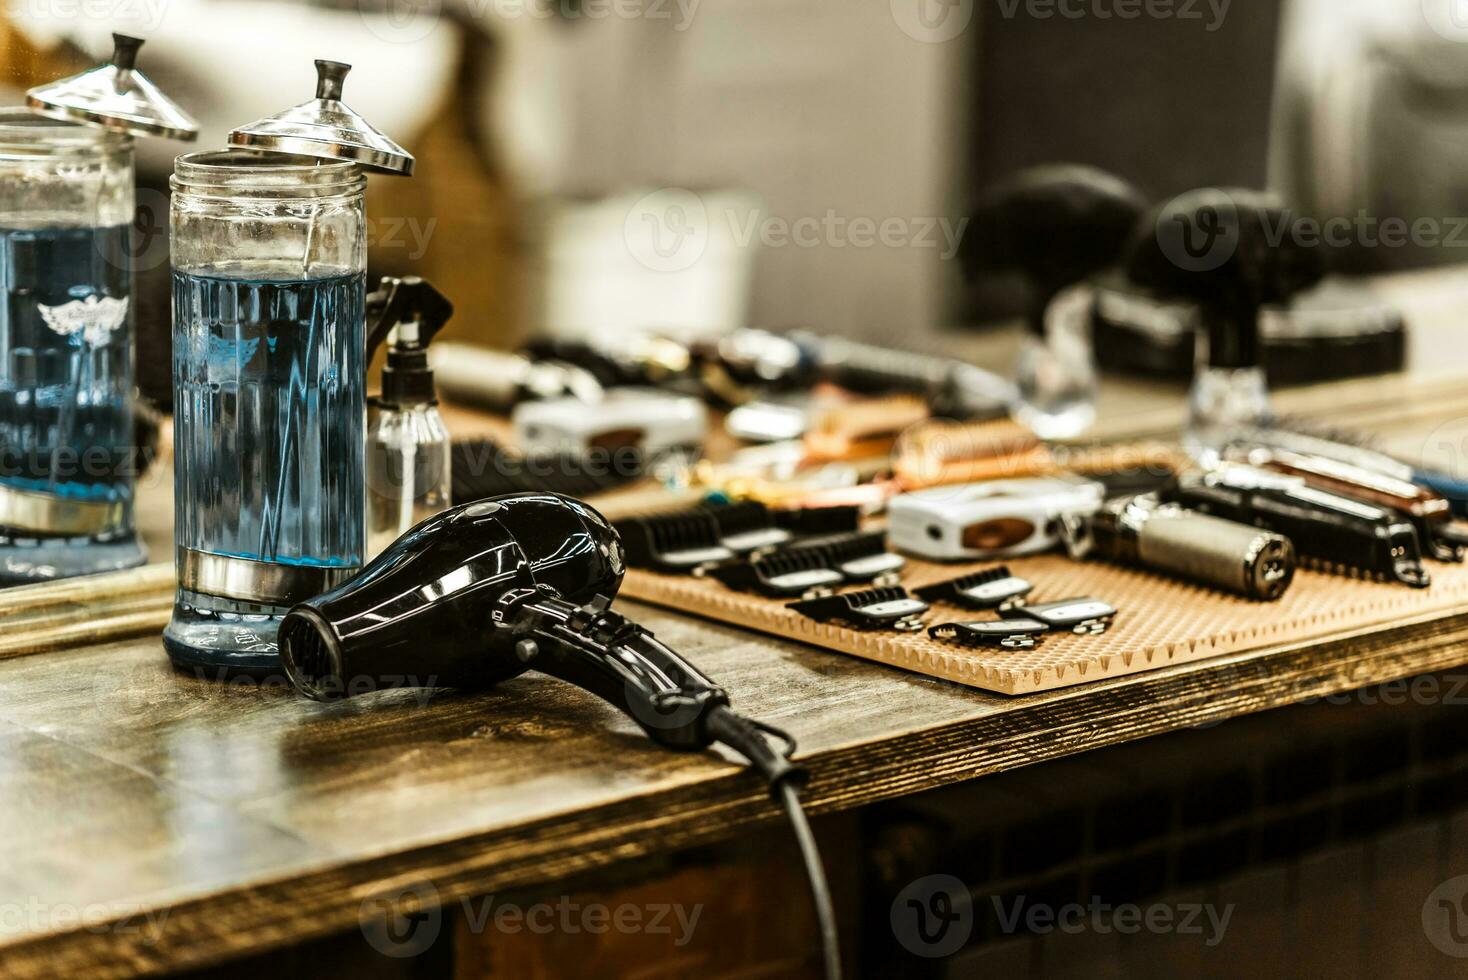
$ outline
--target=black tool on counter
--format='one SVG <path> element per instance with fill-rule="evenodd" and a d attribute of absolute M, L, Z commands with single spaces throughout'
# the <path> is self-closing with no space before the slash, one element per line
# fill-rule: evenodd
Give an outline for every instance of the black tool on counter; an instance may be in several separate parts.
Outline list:
<path fill-rule="evenodd" d="M 1011 383 L 966 361 L 937 351 L 906 350 L 859 342 L 846 337 L 822 335 L 802 330 L 783 334 L 757 329 L 737 329 L 721 335 L 716 342 L 699 344 L 693 349 L 708 394 L 730 404 L 744 404 L 759 391 L 805 391 L 818 382 L 828 382 L 859 394 L 876 395 L 903 393 L 921 396 L 936 416 L 975 420 L 1005 417 L 1014 394 Z"/>
<path fill-rule="evenodd" d="M 860 508 L 853 506 L 794 508 L 771 508 L 757 501 L 741 501 L 727 504 L 708 504 L 701 508 L 711 514 L 718 526 L 721 544 L 740 554 L 782 546 L 801 538 L 856 532 L 861 520 Z"/>
<path fill-rule="evenodd" d="M 1428 555 L 1438 561 L 1457 563 L 1464 561 L 1468 538 L 1463 529 L 1454 523 L 1451 504 L 1444 496 L 1412 481 L 1311 452 L 1305 452 L 1256 440 L 1263 433 L 1255 433 L 1231 443 L 1224 451 L 1224 459 L 1303 479 L 1309 485 L 1325 491 L 1396 511 L 1411 521 L 1418 535 L 1419 543 Z"/>
<path fill-rule="evenodd" d="M 1359 434 L 1321 426 L 1318 422 L 1296 419 L 1281 419 L 1276 426 L 1247 430 L 1239 437 L 1251 442 L 1300 453 L 1319 456 L 1372 472 L 1378 473 L 1433 491 L 1447 500 L 1454 516 L 1468 519 L 1468 482 L 1424 465 L 1422 460 L 1413 461 L 1396 457 L 1375 449 Z"/>
<path fill-rule="evenodd" d="M 1190 397 L 1190 420 L 1185 442 L 1190 452 L 1207 466 L 1213 467 L 1223 446 L 1239 428 L 1259 425 L 1270 417 L 1260 324 L 1261 311 L 1267 306 L 1288 307 L 1299 292 L 1319 282 L 1327 269 L 1327 250 L 1294 233 L 1295 215 L 1271 194 L 1241 189 L 1205 188 L 1182 195 L 1159 207 L 1149 221 L 1139 223 L 1128 258 L 1128 273 L 1137 283 L 1192 302 L 1198 309 L 1200 355 Z"/>
<path fill-rule="evenodd" d="M 1024 650 L 1036 648 L 1050 628 L 1047 624 L 1031 619 L 1008 619 L 990 621 L 947 623 L 932 627 L 928 633 L 935 639 L 971 648 L 986 647 L 996 647 L 1009 650 Z"/>
<path fill-rule="evenodd" d="M 932 603 L 942 602 L 976 610 L 1003 610 L 1017 606 L 1033 590 L 1033 585 L 1026 580 L 1012 574 L 1008 567 L 1002 565 L 993 568 L 914 590 L 915 596 Z"/>
<path fill-rule="evenodd" d="M 451 400 L 506 414 L 521 402 L 559 398 L 576 398 L 591 404 L 603 397 L 606 391 L 593 374 L 577 366 L 556 361 L 540 360 L 526 354 L 497 351 L 452 341 L 436 343 L 429 351 L 430 365 L 436 373 L 440 391 Z"/>
<path fill-rule="evenodd" d="M 649 339 L 648 350 L 638 350 L 632 347 L 619 348 L 578 340 L 542 337 L 528 343 L 524 353 L 535 362 L 570 365 L 587 372 L 604 388 L 637 387 L 656 387 L 678 378 L 687 370 L 687 352 L 672 342 L 658 343 Z M 665 357 L 655 356 L 665 351 L 674 351 L 674 363 L 669 363 Z"/>
<path fill-rule="evenodd" d="M 1134 186 L 1111 174 L 1089 166 L 1060 164 L 1031 167 L 988 189 L 976 207 L 960 247 L 960 258 L 969 276 L 1013 270 L 1026 276 L 1032 285 L 1027 323 L 1033 335 L 1044 336 L 1047 311 L 1059 292 L 1120 261 L 1135 226 L 1147 203 Z"/>
<path fill-rule="evenodd" d="M 750 501 L 718 506 L 710 506 L 706 508 L 718 527 L 720 543 L 738 555 L 774 548 L 789 543 L 796 535 L 793 531 L 778 524 L 770 510 L 759 502 Z"/>
<path fill-rule="evenodd" d="M 1134 187 L 1112 174 L 1087 166 L 1049 165 L 1030 168 L 986 190 L 974 212 L 960 248 L 960 257 L 971 279 L 982 273 L 1018 272 L 1029 286 L 1028 335 L 1022 343 L 1015 369 L 1017 384 L 1015 418 L 1043 439 L 1073 438 L 1086 430 L 1095 419 L 1096 375 L 1089 329 L 1095 293 L 1089 282 L 1093 275 L 1119 262 L 1133 228 L 1147 204 Z"/>
<path fill-rule="evenodd" d="M 1271 531 L 1289 538 L 1299 555 L 1327 571 L 1360 575 L 1426 589 L 1431 579 L 1424 569 L 1417 534 L 1409 520 L 1394 511 L 1332 494 L 1306 485 L 1303 480 L 1241 466 L 1229 466 L 1205 476 L 1183 477 L 1165 497 L 1191 510 Z"/>
<path fill-rule="evenodd" d="M 315 700 L 334 700 L 366 690 L 405 686 L 482 688 L 535 669 L 574 684 L 626 711 L 658 745 L 693 752 L 721 743 L 742 755 L 768 782 L 772 796 L 786 809 L 800 843 L 820 919 L 830 977 L 839 977 L 835 927 L 823 870 L 797 797 L 807 772 L 789 760 L 795 744 L 784 732 L 733 713 L 726 692 L 646 630 L 607 608 L 619 587 L 625 562 L 616 532 L 595 510 L 577 501 L 549 494 L 527 494 L 485 500 L 456 507 L 416 526 L 342 586 L 290 610 L 279 631 L 282 660 L 294 689 Z"/>
<path fill-rule="evenodd" d="M 1261 318 L 1261 340 L 1265 369 L 1271 387 L 1317 384 L 1345 378 L 1399 372 L 1405 367 L 1407 328 L 1402 310 L 1373 293 L 1371 288 L 1350 278 L 1332 277 L 1300 296 L 1290 309 L 1266 307 Z M 1196 309 L 1193 304 L 1140 287 L 1118 274 L 1105 276 L 1098 285 L 1092 332 L 1099 363 L 1103 370 L 1131 376 L 1158 376 L 1176 379 L 1192 378 L 1196 363 Z"/>
<path fill-rule="evenodd" d="M 677 574 L 691 574 L 740 555 L 771 550 L 805 537 L 833 535 L 855 531 L 861 519 L 858 507 L 770 508 L 756 501 L 728 504 L 705 504 L 672 512 L 618 519 L 616 527 L 624 542 L 629 566 Z"/>
<path fill-rule="evenodd" d="M 1110 500 L 1090 521 L 1091 555 L 1113 561 L 1165 572 L 1259 601 L 1277 601 L 1292 583 L 1296 567 L 1295 548 L 1287 537 L 1250 525 L 1190 511 L 1178 505 L 1162 503 L 1156 494 Z"/>
<path fill-rule="evenodd" d="M 894 584 L 895 575 L 905 566 L 905 558 L 887 551 L 885 534 L 879 531 L 853 533 L 796 544 L 768 554 L 708 567 L 705 573 L 735 591 L 753 592 L 772 598 L 792 598 L 850 583 Z"/>
<path fill-rule="evenodd" d="M 1117 614 L 1117 610 L 1106 602 L 1090 597 L 1085 597 L 1038 604 L 1021 605 L 1016 612 L 1022 616 L 1042 622 L 1052 629 L 1065 630 L 1084 635 L 1099 635 L 1107 631 Z"/>
<path fill-rule="evenodd" d="M 854 392 L 865 394 L 910 393 L 922 396 L 936 416 L 975 420 L 1005 417 L 1013 397 L 1013 388 L 1010 383 L 987 371 L 965 361 L 937 354 L 872 345 L 837 336 L 820 336 L 799 331 L 791 338 L 807 351 L 819 378 Z"/>
<path fill-rule="evenodd" d="M 920 617 L 930 609 L 928 603 L 912 597 L 905 588 L 899 586 L 879 588 L 858 592 L 810 598 L 789 604 L 789 608 L 820 622 L 837 623 L 864 630 L 880 630 L 885 629 L 907 632 L 920 631 L 923 626 Z"/>
<path fill-rule="evenodd" d="M 720 542 L 721 534 L 717 520 L 706 510 L 701 509 L 622 519 L 616 525 L 625 547 L 626 560 L 629 566 L 673 574 L 690 574 L 701 568 L 734 558 L 736 552 Z"/>

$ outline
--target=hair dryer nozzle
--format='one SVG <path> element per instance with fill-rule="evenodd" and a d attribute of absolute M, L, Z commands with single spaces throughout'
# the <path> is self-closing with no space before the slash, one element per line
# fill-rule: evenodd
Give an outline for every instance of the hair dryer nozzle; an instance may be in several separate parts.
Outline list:
<path fill-rule="evenodd" d="M 574 499 L 544 492 L 491 498 L 453 508 L 414 527 L 351 580 L 290 610 L 279 630 L 281 656 L 292 684 L 304 695 L 320 700 L 348 697 L 384 687 L 482 687 L 522 672 L 529 666 L 515 650 L 517 639 L 496 617 L 504 596 L 525 590 L 558 596 L 574 606 L 617 594 L 624 568 L 622 547 L 615 531 L 596 510 Z"/>
<path fill-rule="evenodd" d="M 300 692 L 320 702 L 345 696 L 339 640 L 331 625 L 312 609 L 300 606 L 283 619 L 278 635 L 283 660 L 290 683 Z"/>

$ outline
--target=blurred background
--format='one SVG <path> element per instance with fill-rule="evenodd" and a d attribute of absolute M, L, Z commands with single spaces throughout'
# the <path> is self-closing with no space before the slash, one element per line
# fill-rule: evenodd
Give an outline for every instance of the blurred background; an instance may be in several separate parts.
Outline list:
<path fill-rule="evenodd" d="M 371 177 L 369 279 L 414 273 L 433 281 L 457 306 L 444 337 L 505 350 L 548 336 L 602 343 L 654 332 L 692 343 L 746 327 L 802 330 L 948 354 L 1009 374 L 1035 284 L 1017 270 L 966 271 L 961 248 L 984 190 L 1032 167 L 1060 162 L 1093 166 L 1126 180 L 1153 207 L 1200 186 L 1267 189 L 1317 229 L 1331 272 L 1292 309 L 1265 318 L 1266 367 L 1278 386 L 1399 371 L 1460 376 L 1468 361 L 1468 90 L 1468 0 L 377 0 L 0 0 L 0 103 L 22 104 L 26 88 L 87 69 L 110 55 L 112 30 L 146 38 L 140 65 L 203 125 L 198 145 L 139 141 L 138 381 L 162 407 L 171 402 L 167 184 L 176 153 L 223 146 L 229 130 L 310 98 L 316 57 L 352 63 L 344 100 L 418 158 L 413 178 Z M 1334 717 L 1309 707 L 1243 724 L 1254 753 L 1201 731 L 1174 736 L 1174 765 L 1156 765 L 1158 746 L 1010 776 L 981 806 L 958 790 L 870 816 L 861 874 L 892 887 L 962 856 L 967 877 L 994 890 L 1052 887 L 1133 900 L 1188 890 L 1272 862 L 1259 889 L 1316 902 L 1325 935 L 1388 909 L 1394 881 L 1383 872 L 1379 893 L 1339 885 L 1377 873 L 1359 842 L 1378 833 L 1428 862 L 1437 843 L 1406 824 L 1452 813 L 1452 857 L 1465 848 L 1460 718 L 1384 718 L 1346 741 Z M 1194 367 L 1192 318 L 1114 268 L 1095 277 L 1098 297 L 1089 320 L 1101 369 L 1128 384 L 1185 388 Z M 1052 839 L 1095 842 L 1040 867 L 1001 867 L 1002 844 L 1047 830 L 1033 816 L 1040 799 L 1064 814 Z M 1084 973 L 1098 962 L 1094 948 L 1042 953 L 986 927 L 977 956 L 1008 970 L 1052 956 Z M 1383 975 L 1416 963 L 1361 925 L 1359 944 L 1338 946 L 1343 959 L 1371 950 Z M 1144 808 L 1172 817 L 1146 836 L 1106 839 L 1105 828 Z M 1095 805 L 1063 799 L 1084 768 L 1092 781 L 1129 787 Z M 877 923 L 867 930 L 871 962 L 916 968 Z M 1271 927 L 1259 961 L 1291 942 Z"/>
<path fill-rule="evenodd" d="M 1012 274 L 965 279 L 956 253 L 980 189 L 1032 165 L 1061 161 L 1097 166 L 1130 181 L 1154 204 L 1201 185 L 1269 188 L 1302 213 L 1338 221 L 1331 279 L 1292 328 L 1321 376 L 1451 365 L 1456 334 L 1410 344 L 1414 318 L 1441 322 L 1463 300 L 1455 277 L 1412 274 L 1459 264 L 1468 251 L 1468 171 L 1460 166 L 1468 124 L 1468 6 L 1453 0 L 914 0 L 375 0 L 304 3 L 233 0 L 11 0 L 0 37 L 1 99 L 19 104 L 26 88 L 105 60 L 113 29 L 145 36 L 144 69 L 204 123 L 199 149 L 222 145 L 228 129 L 309 97 L 315 57 L 353 63 L 345 100 L 418 156 L 417 177 L 371 179 L 371 276 L 414 272 L 437 282 L 459 307 L 449 336 L 507 349 L 543 333 L 594 337 L 648 331 L 703 338 L 740 326 L 807 329 L 921 347 L 968 343 L 971 358 L 1003 362 L 1006 348 L 973 343 L 1025 307 L 1025 284 Z M 140 226 L 158 239 L 139 266 L 140 377 L 146 393 L 167 402 L 166 181 L 181 144 L 149 139 L 139 146 Z M 1117 343 L 1100 344 L 1103 369 L 1184 378 L 1191 363 L 1190 342 L 1132 309 L 1100 324 Z M 1275 380 L 1298 380 L 1299 350 Z"/>

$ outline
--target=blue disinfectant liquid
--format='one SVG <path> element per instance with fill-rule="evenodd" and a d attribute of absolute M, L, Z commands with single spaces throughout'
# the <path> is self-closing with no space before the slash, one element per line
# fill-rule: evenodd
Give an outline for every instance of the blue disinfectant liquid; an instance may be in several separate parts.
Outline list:
<path fill-rule="evenodd" d="M 137 461 L 132 441 L 129 227 L 38 226 L 0 228 L 0 472 L 0 513 L 19 515 L 15 501 L 74 501 L 114 506 L 105 511 L 107 526 L 95 534 L 50 533 L 32 523 L 0 524 L 0 584 L 14 584 L 129 567 L 144 560 L 132 530 L 132 481 Z"/>
<path fill-rule="evenodd" d="M 365 278 L 362 273 L 279 279 L 255 271 L 207 270 L 173 274 L 174 328 L 176 539 L 178 546 L 209 554 L 287 565 L 350 569 L 361 565 L 364 550 Z M 275 630 L 286 608 L 257 605 L 181 590 L 164 643 L 177 664 L 264 672 L 279 669 Z"/>

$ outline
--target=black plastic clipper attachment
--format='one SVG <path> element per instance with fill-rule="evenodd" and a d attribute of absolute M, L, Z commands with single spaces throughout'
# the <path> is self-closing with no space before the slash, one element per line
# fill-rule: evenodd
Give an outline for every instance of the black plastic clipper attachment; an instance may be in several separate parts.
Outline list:
<path fill-rule="evenodd" d="M 721 544 L 736 554 L 744 554 L 776 547 L 786 544 L 796 536 L 792 531 L 777 524 L 770 510 L 761 503 L 750 501 L 720 506 L 710 506 L 706 508 L 718 527 Z"/>
<path fill-rule="evenodd" d="M 1032 591 L 1033 585 L 1026 580 L 1012 574 L 1008 567 L 1000 566 L 914 590 L 916 596 L 931 603 L 945 603 L 975 610 L 1003 610 L 1015 607 Z"/>
<path fill-rule="evenodd" d="M 887 550 L 885 536 L 881 530 L 849 534 L 793 545 L 773 553 L 709 567 L 706 574 L 737 591 L 752 592 L 772 598 L 804 596 L 850 583 L 896 584 L 895 577 L 905 565 L 905 559 Z"/>
<path fill-rule="evenodd" d="M 1027 604 L 1019 607 L 1018 614 L 1043 623 L 1051 629 L 1071 632 L 1082 635 L 1099 635 L 1105 633 L 1111 626 L 1118 612 L 1113 606 L 1099 599 L 1084 597 L 1037 604 Z"/>
<path fill-rule="evenodd" d="M 1008 650 L 1027 650 L 1036 648 L 1050 628 L 1047 624 L 1031 619 L 1008 619 L 991 621 L 948 623 L 932 627 L 928 632 L 936 640 L 970 648 L 998 648 Z"/>
<path fill-rule="evenodd" d="M 667 513 L 621 519 L 615 524 L 625 543 L 630 566 L 677 574 L 692 574 L 740 555 L 766 552 L 813 535 L 831 535 L 855 531 L 861 518 L 858 507 L 776 509 L 752 501 L 723 505 L 704 505 Z"/>
<path fill-rule="evenodd" d="M 903 632 L 918 632 L 924 627 L 920 617 L 930 609 L 927 603 L 913 597 L 903 587 L 887 587 L 858 592 L 807 599 L 789 604 L 789 608 L 820 622 L 839 624 L 862 630 L 893 630 Z"/>
<path fill-rule="evenodd" d="M 740 560 L 708 568 L 707 574 L 735 591 L 756 593 L 769 598 L 813 597 L 824 594 L 844 584 L 843 576 L 819 555 L 804 551 L 790 551 L 760 558 Z"/>
<path fill-rule="evenodd" d="M 860 509 L 854 506 L 795 508 L 771 508 L 757 501 L 740 501 L 727 504 L 709 504 L 699 508 L 711 514 L 718 525 L 722 545 L 740 554 L 778 547 L 802 538 L 833 535 L 857 531 L 860 523 Z"/>
<path fill-rule="evenodd" d="M 735 558 L 735 553 L 722 543 L 719 523 L 705 509 L 622 519 L 615 524 L 624 544 L 629 566 L 672 574 L 690 574 L 701 568 Z"/>

